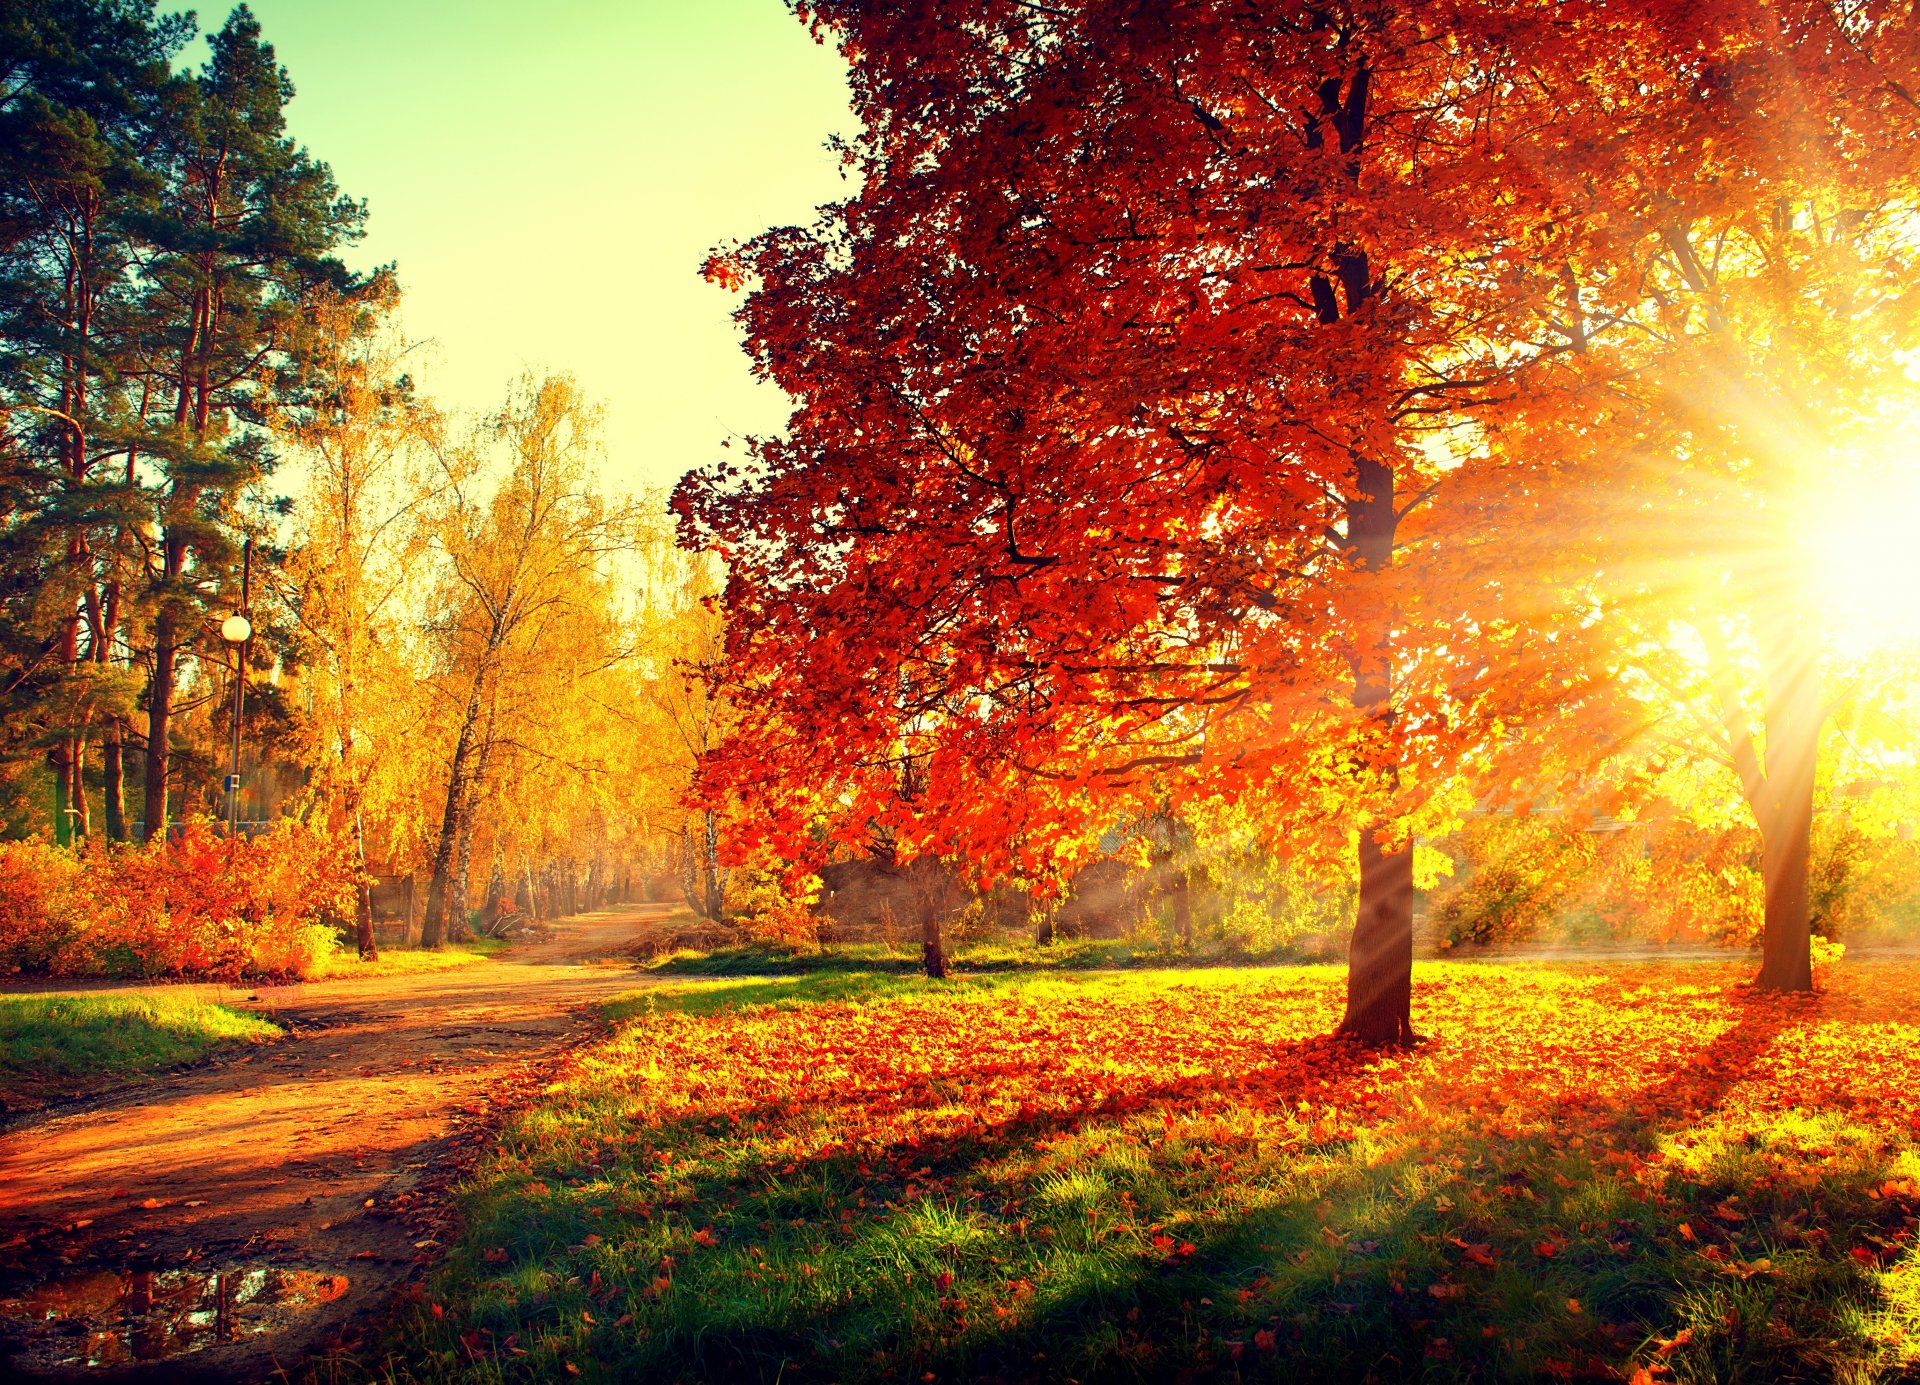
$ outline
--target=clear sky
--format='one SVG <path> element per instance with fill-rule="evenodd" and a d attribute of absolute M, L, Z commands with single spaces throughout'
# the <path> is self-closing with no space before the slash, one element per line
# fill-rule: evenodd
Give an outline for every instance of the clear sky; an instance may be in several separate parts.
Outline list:
<path fill-rule="evenodd" d="M 435 343 L 418 378 L 443 406 L 476 412 L 494 405 L 522 370 L 570 370 L 606 408 L 610 482 L 662 486 L 717 455 L 724 436 L 777 430 L 788 412 L 784 395 L 752 380 L 729 313 L 737 300 L 699 278 L 699 266 L 715 243 L 811 218 L 814 206 L 847 195 L 836 160 L 822 148 L 829 133 L 853 131 L 841 61 L 775 0 L 250 0 L 298 93 L 288 112 L 291 132 L 332 167 L 344 192 L 369 201 L 370 234 L 352 258 L 362 266 L 395 261 L 405 290 L 404 330 Z M 217 28 L 232 7 L 224 1 L 194 6 L 203 29 Z M 189 55 L 197 66 L 206 49 L 197 39 Z"/>

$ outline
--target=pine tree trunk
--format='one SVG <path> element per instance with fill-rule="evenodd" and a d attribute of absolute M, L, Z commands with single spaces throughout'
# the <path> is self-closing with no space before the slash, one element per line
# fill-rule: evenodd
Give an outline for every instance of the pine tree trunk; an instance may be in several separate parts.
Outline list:
<path fill-rule="evenodd" d="M 144 808 L 146 841 L 165 840 L 169 807 L 168 792 L 170 722 L 175 679 L 176 641 L 176 617 L 168 604 L 163 603 L 153 625 L 153 668 L 148 697 L 148 728 L 145 763 Z"/>
<path fill-rule="evenodd" d="M 1802 992 L 1812 990 L 1809 871 L 1816 762 L 1821 720 L 1814 656 L 1802 641 L 1790 638 L 1768 652 L 1764 783 L 1756 812 L 1761 834 L 1765 908 L 1762 967 L 1755 983 L 1765 990 Z"/>
<path fill-rule="evenodd" d="M 85 771 L 88 743 L 84 729 L 72 739 L 68 765 L 70 780 L 69 799 L 72 812 L 72 835 L 76 841 L 83 841 L 91 835 L 91 819 L 85 781 Z"/>
<path fill-rule="evenodd" d="M 47 760 L 53 791 L 53 804 L 52 811 L 55 845 L 62 847 L 71 846 L 73 839 L 73 816 L 71 810 L 71 743 L 63 737 L 48 749 Z"/>
<path fill-rule="evenodd" d="M 125 842 L 128 837 L 128 823 L 125 806 L 123 744 L 124 723 L 118 716 L 108 717 L 104 730 L 102 746 L 103 812 L 107 837 L 113 842 Z"/>

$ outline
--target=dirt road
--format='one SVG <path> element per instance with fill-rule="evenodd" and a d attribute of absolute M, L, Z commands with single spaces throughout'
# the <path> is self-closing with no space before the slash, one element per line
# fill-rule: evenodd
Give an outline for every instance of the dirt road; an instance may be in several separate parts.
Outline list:
<path fill-rule="evenodd" d="M 359 1328 L 437 1248 L 443 1186 L 508 1108 L 534 1090 L 556 1056 L 593 1026 L 593 1002 L 641 984 L 623 951 L 669 907 L 642 904 L 560 921 L 549 936 L 481 964 L 434 973 L 262 988 L 247 1005 L 288 1028 L 290 1038 L 209 1066 L 17 1124 L 0 1136 L 0 1375 L 36 1378 L 258 1380 Z"/>

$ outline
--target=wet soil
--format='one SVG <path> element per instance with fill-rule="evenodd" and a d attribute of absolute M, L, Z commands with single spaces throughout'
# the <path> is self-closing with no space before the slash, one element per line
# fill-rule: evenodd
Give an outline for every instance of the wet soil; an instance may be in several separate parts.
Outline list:
<path fill-rule="evenodd" d="M 281 1023 L 290 1037 L 192 1070 L 13 1120 L 0 1135 L 0 1378 L 249 1381 L 271 1379 L 328 1346 L 351 1342 L 433 1258 L 446 1237 L 446 1191 L 507 1113 L 533 1096 L 569 1046 L 597 1030 L 595 1002 L 644 983 L 630 962 L 636 940 L 671 911 L 667 905 L 633 905 L 559 921 L 548 934 L 487 962 L 430 974 L 316 982 L 220 997 Z"/>

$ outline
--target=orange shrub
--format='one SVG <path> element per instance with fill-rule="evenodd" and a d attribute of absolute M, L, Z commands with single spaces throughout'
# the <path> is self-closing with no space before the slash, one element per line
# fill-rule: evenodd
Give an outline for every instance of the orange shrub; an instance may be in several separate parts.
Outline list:
<path fill-rule="evenodd" d="M 197 823 L 169 843 L 90 850 L 78 857 L 42 843 L 10 843 L 0 848 L 0 965 L 57 975 L 252 977 L 311 975 L 339 948 L 334 921 L 350 916 L 356 876 L 350 851 L 320 830 L 288 820 L 256 839 L 228 839 Z"/>
<path fill-rule="evenodd" d="M 85 892 L 79 878 L 83 869 L 79 858 L 42 840 L 0 841 L 0 964 L 14 970 L 45 971 L 79 928 Z"/>

